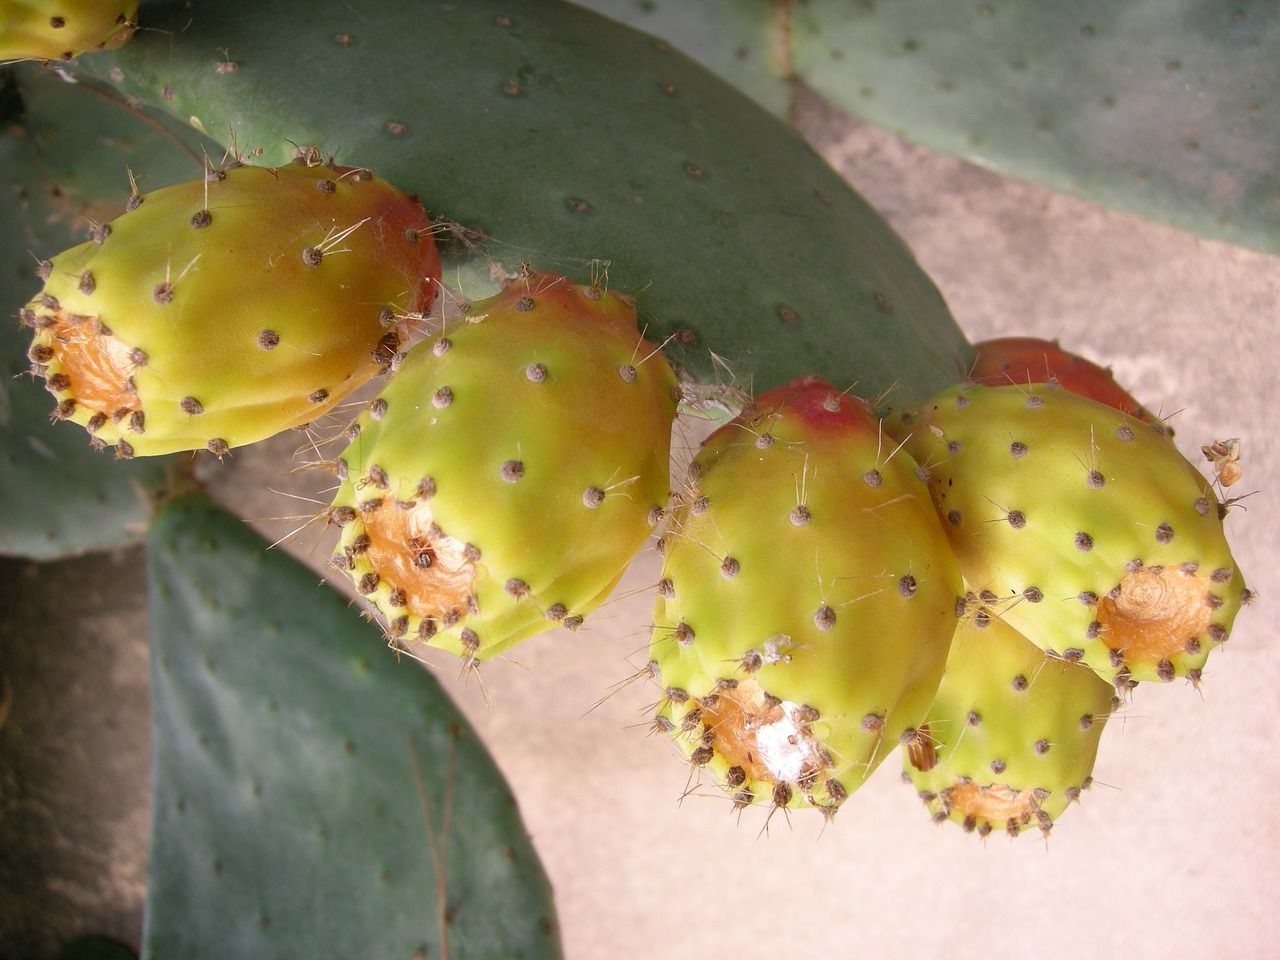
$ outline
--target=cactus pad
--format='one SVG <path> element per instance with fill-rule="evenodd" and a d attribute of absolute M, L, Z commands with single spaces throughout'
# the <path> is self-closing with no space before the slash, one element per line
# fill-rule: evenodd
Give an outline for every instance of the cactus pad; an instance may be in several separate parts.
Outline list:
<path fill-rule="evenodd" d="M 317 583 L 313 572 L 269 546 L 236 517 L 195 496 L 174 501 L 159 514 L 148 539 L 154 767 L 153 827 L 144 936 L 145 957 L 297 957 L 420 956 L 557 958 L 561 953 L 550 888 L 508 787 L 476 734 L 436 682 L 416 664 L 399 661 L 385 649 L 378 632 L 350 617 L 345 598 Z"/>
<path fill-rule="evenodd" d="M 840 0 L 811 0 L 796 7 L 795 71 L 818 92 L 848 110 L 926 146 L 1122 210 L 1158 219 L 1207 237 L 1238 243 L 1271 253 L 1280 252 L 1280 104 L 1274 96 L 1280 41 L 1280 18 L 1270 0 L 1076 0 L 1067 4 L 1036 0 L 906 0 L 856 4 Z"/>
<path fill-rule="evenodd" d="M 147 8 L 149 30 L 122 49 L 82 64 L 123 93 L 247 147 L 264 146 L 268 162 L 279 162 L 281 135 L 356 158 L 402 188 L 420 193 L 435 216 L 458 224 L 460 240 L 448 273 L 470 298 L 496 292 L 490 268 L 511 277 L 525 260 L 589 283 L 593 262 L 606 263 L 610 287 L 636 292 L 641 321 L 654 341 L 670 340 L 668 356 L 698 383 L 719 385 L 731 377 L 759 392 L 786 382 L 805 369 L 871 396 L 889 389 L 903 402 L 920 401 L 964 376 L 970 350 L 933 283 L 886 222 L 787 124 L 665 44 L 576 6 L 556 0 L 505 0 L 499 9 L 487 3 L 428 4 L 365 0 L 357 8 L 292 0 L 260 4 L 205 0 L 197 5 L 159 0 Z M 308 54 L 305 67 L 279 53 L 283 35 Z M 231 51 L 222 70 L 210 51 Z"/>

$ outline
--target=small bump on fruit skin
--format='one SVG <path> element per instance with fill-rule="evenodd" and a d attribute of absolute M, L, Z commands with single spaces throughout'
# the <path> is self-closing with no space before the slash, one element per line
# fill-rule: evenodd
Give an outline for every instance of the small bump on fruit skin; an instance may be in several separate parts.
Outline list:
<path fill-rule="evenodd" d="M 915 729 L 932 699 L 955 625 L 954 601 L 961 588 L 959 574 L 911 458 L 882 445 L 879 424 L 863 401 L 844 395 L 816 377 L 806 377 L 758 397 L 741 416 L 713 433 L 701 447 L 664 531 L 665 551 L 648 657 L 666 693 L 658 708 L 657 727 L 668 731 L 702 776 L 720 784 L 736 806 L 816 807 L 830 817 L 910 728 Z"/>
<path fill-rule="evenodd" d="M 538 633 L 561 625 L 574 631 L 607 596 L 662 517 L 668 498 L 670 439 L 676 408 L 674 373 L 663 356 L 641 337 L 632 299 L 548 273 L 527 273 L 491 299 L 473 302 L 443 333 L 410 349 L 399 369 L 355 423 L 350 444 L 339 458 L 344 474 L 331 509 L 354 509 L 355 521 L 341 528 L 338 565 L 356 582 L 373 572 L 380 577 L 367 599 L 390 623 L 402 615 L 409 619 L 391 640 L 413 653 L 420 642 L 454 653 L 471 667 Z M 371 488 L 382 494 L 365 507 Z M 625 366 L 636 375 L 619 376 Z"/>
<path fill-rule="evenodd" d="M 316 420 L 390 363 L 398 348 L 433 302 L 440 262 L 429 233 L 411 245 L 402 239 L 406 226 L 430 227 L 421 205 L 384 181 L 319 164 L 293 164 L 274 170 L 246 165 L 141 196 L 128 212 L 95 232 L 94 239 L 53 257 L 44 290 L 26 306 L 45 381 L 65 418 L 84 425 L 102 445 L 128 442 L 131 455 L 142 456 L 203 449 L 225 451 Z M 328 251 L 314 268 L 282 253 L 291 248 Z M 322 178 L 333 178 L 336 188 L 327 194 L 313 187 Z"/>

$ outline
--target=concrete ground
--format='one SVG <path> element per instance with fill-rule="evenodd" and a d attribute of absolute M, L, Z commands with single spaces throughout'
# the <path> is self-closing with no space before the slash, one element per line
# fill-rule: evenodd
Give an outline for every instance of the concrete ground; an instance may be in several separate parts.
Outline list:
<path fill-rule="evenodd" d="M 656 555 L 641 556 L 611 603 L 580 632 L 544 634 L 485 671 L 490 703 L 444 670 L 442 676 L 486 740 L 509 778 L 556 889 L 567 957 L 642 960 L 721 955 L 750 960 L 799 955 L 905 957 L 1071 956 L 1122 953 L 1130 960 L 1274 956 L 1280 929 L 1272 894 L 1280 880 L 1280 813 L 1270 804 L 1279 779 L 1280 654 L 1269 648 L 1278 630 L 1277 485 L 1280 453 L 1269 437 L 1278 400 L 1276 378 L 1280 259 L 1196 238 L 911 147 L 806 98 L 800 126 L 820 150 L 900 231 L 937 282 L 971 340 L 1019 332 L 1051 337 L 1107 365 L 1151 408 L 1176 413 L 1179 445 L 1194 460 L 1201 442 L 1242 437 L 1245 499 L 1227 520 L 1237 559 L 1261 599 L 1241 614 L 1229 645 L 1213 655 L 1201 687 L 1144 685 L 1103 738 L 1094 787 L 1044 842 L 1038 835 L 980 840 L 952 826 L 935 826 L 889 762 L 826 826 L 818 815 L 737 813 L 713 788 L 695 792 L 673 748 L 645 729 L 654 688 L 627 681 L 643 664 Z M 57 865 L 32 866 L 11 846 L 3 886 L 39 875 L 62 930 L 92 928 L 136 940 L 145 862 L 147 784 L 145 706 L 135 681 L 146 660 L 137 613 L 85 610 L 78 640 L 49 661 L 56 665 L 106 647 L 119 650 L 115 692 L 120 708 L 91 717 L 97 741 L 81 731 L 50 754 L 43 808 L 52 809 L 70 782 L 117 785 L 88 800 L 105 810 L 88 838 L 64 813 L 58 816 L 57 856 L 79 849 L 96 881 Z M 45 711 L 51 728 L 63 722 L 60 706 L 110 677 L 52 674 L 43 700 L 0 697 L 5 710 Z M 279 483 L 279 449 L 263 448 L 228 460 L 218 490 Z M 17 563 L 9 604 L 39 604 L 47 576 L 80 577 L 74 565 L 49 574 Z M 252 512 L 265 518 L 299 511 L 278 496 Z M 122 577 L 137 563 L 128 553 L 115 561 Z M 24 942 L 45 951 L 48 938 L 34 931 Z M 262 521 L 268 535 L 280 536 L 281 525 Z"/>

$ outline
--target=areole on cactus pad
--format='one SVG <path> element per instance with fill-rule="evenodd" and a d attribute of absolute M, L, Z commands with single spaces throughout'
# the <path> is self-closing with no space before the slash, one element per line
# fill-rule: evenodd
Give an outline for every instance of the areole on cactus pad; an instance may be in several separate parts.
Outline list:
<path fill-rule="evenodd" d="M 205 448 L 217 454 L 319 418 L 390 363 L 435 298 L 440 266 L 429 218 L 416 200 L 365 170 L 323 163 L 315 151 L 302 151 L 297 162 L 273 170 L 234 162 L 199 179 L 131 197 L 126 214 L 94 228 L 92 239 L 40 264 L 45 288 L 19 314 L 34 335 L 28 358 L 58 401 L 54 416 L 84 425 L 97 444 L 112 444 L 123 458 Z"/>
<path fill-rule="evenodd" d="M 342 529 L 334 560 L 385 619 L 388 636 L 412 651 L 422 643 L 457 653 L 469 664 L 490 658 L 529 636 L 560 625 L 577 627 L 607 596 L 659 521 L 668 499 L 670 437 L 678 400 L 676 375 L 660 352 L 640 335 L 632 298 L 550 273 L 529 273 L 493 297 L 473 303 L 441 333 L 418 344 L 352 428 L 353 438 L 336 463 L 341 482 L 327 516 Z"/>
<path fill-rule="evenodd" d="M 663 688 L 656 725 L 671 734 L 694 766 L 711 774 L 739 806 L 760 801 L 778 807 L 817 806 L 830 816 L 904 736 L 911 736 L 933 700 L 956 622 L 955 605 L 962 586 L 956 564 L 911 459 L 888 439 L 863 400 L 841 393 L 817 377 L 805 377 L 762 395 L 737 418 L 710 435 L 695 460 L 663 534 L 664 563 L 654 615 L 649 670 Z"/>

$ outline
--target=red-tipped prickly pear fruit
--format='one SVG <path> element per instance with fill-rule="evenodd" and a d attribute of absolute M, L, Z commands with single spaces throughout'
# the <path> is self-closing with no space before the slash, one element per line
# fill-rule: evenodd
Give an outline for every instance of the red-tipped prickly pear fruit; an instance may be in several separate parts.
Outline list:
<path fill-rule="evenodd" d="M 1223 510 L 1211 484 L 1158 429 L 1108 406 L 1064 390 L 1025 385 L 956 387 L 885 422 L 926 472 L 934 501 L 969 587 L 1002 618 L 1048 653 L 1072 661 L 1083 661 L 1123 689 L 1138 680 L 1198 679 L 1211 649 L 1226 640 L 1239 607 L 1251 596 L 1234 561 L 1223 528 Z"/>
<path fill-rule="evenodd" d="M 193 181 L 134 196 L 126 213 L 95 230 L 93 239 L 40 265 L 45 287 L 20 313 L 35 334 L 29 357 L 58 401 L 55 416 L 85 425 L 98 444 L 113 444 L 120 456 L 149 455 L 206 448 L 217 454 L 319 418 L 388 364 L 434 299 L 440 266 L 429 220 L 417 201 L 364 170 L 301 161 L 275 169 L 236 164 Z"/>
<path fill-rule="evenodd" d="M 1035 337 L 1007 337 L 988 340 L 974 345 L 975 361 L 969 376 L 970 382 L 990 386 L 1025 385 L 1040 383 L 1054 385 L 1113 407 L 1144 422 L 1160 426 L 1161 420 L 1141 404 L 1115 380 L 1109 369 L 1100 366 L 1082 356 L 1063 349 L 1058 342 Z"/>
<path fill-rule="evenodd" d="M 420 641 L 461 655 L 468 664 L 488 659 L 527 637 L 559 625 L 574 627 L 604 601 L 662 516 L 668 498 L 670 438 L 678 397 L 676 376 L 663 356 L 640 335 L 632 299 L 548 273 L 534 273 L 514 282 L 494 297 L 474 303 L 443 333 L 416 346 L 354 427 L 355 437 L 338 461 L 341 482 L 328 516 L 343 528 L 334 561 L 384 617 L 389 638 L 412 650 Z"/>
<path fill-rule="evenodd" d="M 839 392 L 818 377 L 807 377 L 762 395 L 740 416 L 711 435 L 691 465 L 687 489 L 678 497 L 664 535 L 664 561 L 650 649 L 650 670 L 664 689 L 656 724 L 672 734 L 691 763 L 710 774 L 741 806 L 758 801 L 778 807 L 817 806 L 830 815 L 923 720 L 936 692 L 956 621 L 960 574 L 911 458 L 893 447 L 865 402 Z"/>
<path fill-rule="evenodd" d="M 1111 685 L 1086 667 L 1052 658 L 979 604 L 968 610 L 954 637 L 938 695 L 915 739 L 904 746 L 904 777 L 912 783 L 937 822 L 951 820 L 984 837 L 994 829 L 1016 835 L 1029 825 L 1047 833 L 1060 815 L 1089 786 L 1101 733 L 1118 700 Z"/>
<path fill-rule="evenodd" d="M 118 48 L 131 38 L 137 26 L 138 0 L 5 0 L 0 6 L 0 62 L 19 60 L 70 60 L 83 53 Z"/>

